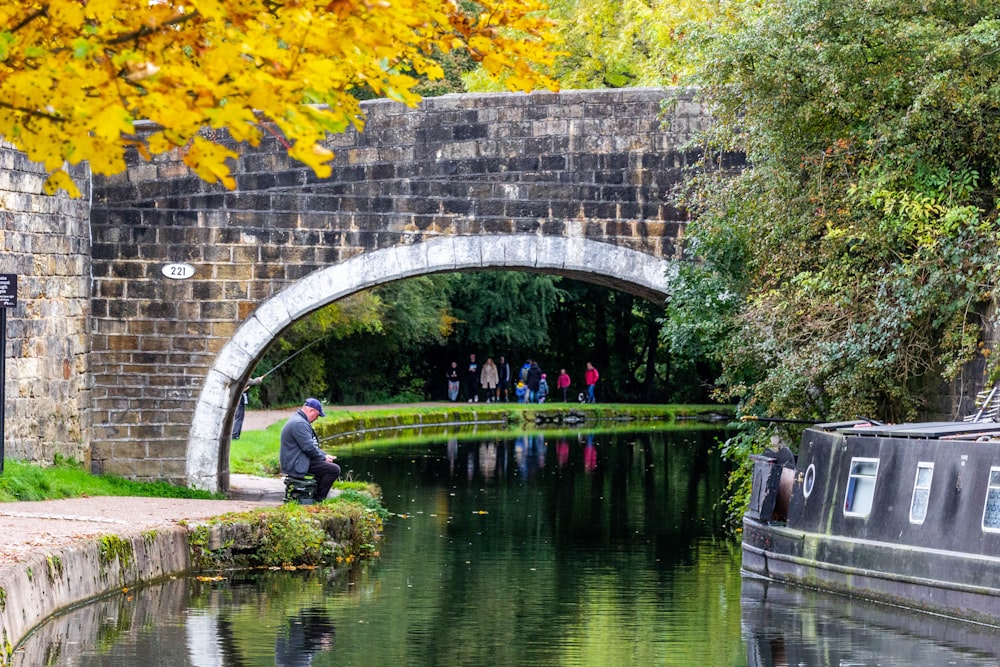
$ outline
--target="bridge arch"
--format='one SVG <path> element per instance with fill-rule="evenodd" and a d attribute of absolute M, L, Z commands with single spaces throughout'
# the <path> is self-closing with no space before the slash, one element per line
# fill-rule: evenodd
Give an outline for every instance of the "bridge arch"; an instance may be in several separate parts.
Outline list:
<path fill-rule="evenodd" d="M 186 467 L 188 485 L 213 491 L 228 489 L 228 433 L 223 429 L 243 383 L 270 343 L 291 324 L 312 311 L 348 295 L 384 283 L 427 274 L 467 270 L 509 269 L 546 273 L 606 285 L 656 301 L 663 301 L 676 270 L 675 262 L 635 250 L 585 238 L 519 234 L 508 235 L 444 236 L 369 252 L 309 274 L 261 304 L 239 328 L 220 351 L 205 378 L 196 406 L 187 448 Z"/>
<path fill-rule="evenodd" d="M 290 158 L 277 130 L 252 148 L 220 133 L 216 137 L 241 155 L 232 165 L 237 189 L 230 191 L 195 178 L 177 151 L 147 161 L 131 154 L 124 174 L 94 178 L 91 210 L 87 372 L 90 464 L 93 472 L 225 489 L 228 445 L 221 434 L 243 383 L 268 342 L 298 316 L 350 292 L 411 275 L 490 268 L 545 272 L 579 278 L 658 298 L 664 262 L 681 258 L 688 213 L 669 196 L 700 165 L 701 150 L 689 142 L 710 120 L 689 91 L 677 89 L 622 89 L 552 93 L 453 95 L 427 99 L 415 109 L 385 99 L 364 102 L 367 120 L 364 132 L 349 131 L 327 139 L 334 156 L 329 177 L 320 177 Z M 192 267 L 183 280 L 164 272 L 179 262 Z"/>

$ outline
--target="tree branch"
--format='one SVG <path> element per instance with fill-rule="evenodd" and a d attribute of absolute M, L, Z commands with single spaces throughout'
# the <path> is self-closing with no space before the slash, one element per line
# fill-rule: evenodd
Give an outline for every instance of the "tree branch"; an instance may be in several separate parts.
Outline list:
<path fill-rule="evenodd" d="M 36 19 L 47 15 L 49 8 L 47 4 L 41 7 L 37 10 L 29 15 L 19 23 L 12 27 L 9 31 L 13 34 Z"/>
<path fill-rule="evenodd" d="M 171 27 L 180 25 L 200 16 L 199 12 L 196 10 L 188 14 L 180 16 L 153 27 L 144 27 L 134 32 L 119 36 L 114 39 L 104 42 L 104 46 L 113 46 L 128 42 L 137 40 L 154 33 L 166 27 Z"/>
<path fill-rule="evenodd" d="M 0 107 L 24 114 L 30 117 L 40 118 L 48 120 L 53 122 L 60 123 L 66 122 L 66 119 L 60 116 L 55 115 L 42 112 L 37 110 L 21 108 L 6 102 L 0 101 Z"/>

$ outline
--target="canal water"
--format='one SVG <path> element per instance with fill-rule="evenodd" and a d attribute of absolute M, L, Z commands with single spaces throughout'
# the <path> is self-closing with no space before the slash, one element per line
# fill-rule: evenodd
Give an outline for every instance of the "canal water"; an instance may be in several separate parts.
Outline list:
<path fill-rule="evenodd" d="M 378 482 L 391 513 L 378 560 L 349 568 L 292 572 L 264 570 L 229 574 L 220 580 L 186 577 L 115 595 L 57 617 L 34 633 L 14 654 L 13 666 L 58 665 L 102 666 L 171 665 L 199 667 L 276 666 L 586 666 L 691 665 L 704 666 L 998 664 L 1000 635 L 989 629 L 739 578 L 739 546 L 724 537 L 721 499 L 726 471 L 718 452 L 719 429 L 692 429 L 641 433 L 545 435 L 507 439 L 452 440 L 416 445 L 358 445 L 337 452 L 354 478 Z"/>

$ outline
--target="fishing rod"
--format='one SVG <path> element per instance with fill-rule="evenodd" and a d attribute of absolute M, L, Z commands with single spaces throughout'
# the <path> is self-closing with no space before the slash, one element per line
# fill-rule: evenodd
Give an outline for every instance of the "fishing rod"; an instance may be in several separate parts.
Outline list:
<path fill-rule="evenodd" d="M 792 419 L 788 418 L 775 418 L 761 417 L 750 415 L 745 415 L 740 418 L 740 421 L 746 422 L 750 421 L 770 423 L 786 423 L 809 424 L 813 424 L 820 423 L 815 420 Z"/>
<path fill-rule="evenodd" d="M 740 421 L 746 422 L 751 421 L 769 423 L 774 423 L 813 424 L 823 423 L 824 420 L 809 420 L 785 418 L 775 418 L 761 417 L 750 415 L 740 417 Z M 855 419 L 859 421 L 863 421 L 873 426 L 884 426 L 884 422 L 857 415 Z"/>
<path fill-rule="evenodd" d="M 259 377 L 262 380 L 299 354 L 305 351 L 314 345 L 328 338 L 331 334 L 314 340 L 287 357 L 268 371 Z"/>

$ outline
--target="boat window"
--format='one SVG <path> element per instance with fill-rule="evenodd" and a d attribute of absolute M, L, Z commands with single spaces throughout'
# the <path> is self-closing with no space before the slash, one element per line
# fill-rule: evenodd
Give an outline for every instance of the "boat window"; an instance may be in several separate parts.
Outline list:
<path fill-rule="evenodd" d="M 990 472 L 989 483 L 982 522 L 982 527 L 984 531 L 991 532 L 1000 532 L 1000 467 L 991 467 Z"/>
<path fill-rule="evenodd" d="M 811 494 L 814 487 L 816 476 L 816 470 L 815 465 L 811 463 L 807 468 L 804 476 L 803 487 L 803 494 L 805 498 L 808 498 Z"/>
<path fill-rule="evenodd" d="M 850 516 L 867 517 L 870 513 L 872 507 L 879 460 L 866 458 L 852 458 L 844 507 L 844 514 Z"/>
<path fill-rule="evenodd" d="M 934 464 L 929 462 L 919 462 L 917 466 L 910 511 L 910 523 L 922 524 L 927 514 L 931 483 L 933 475 Z"/>

